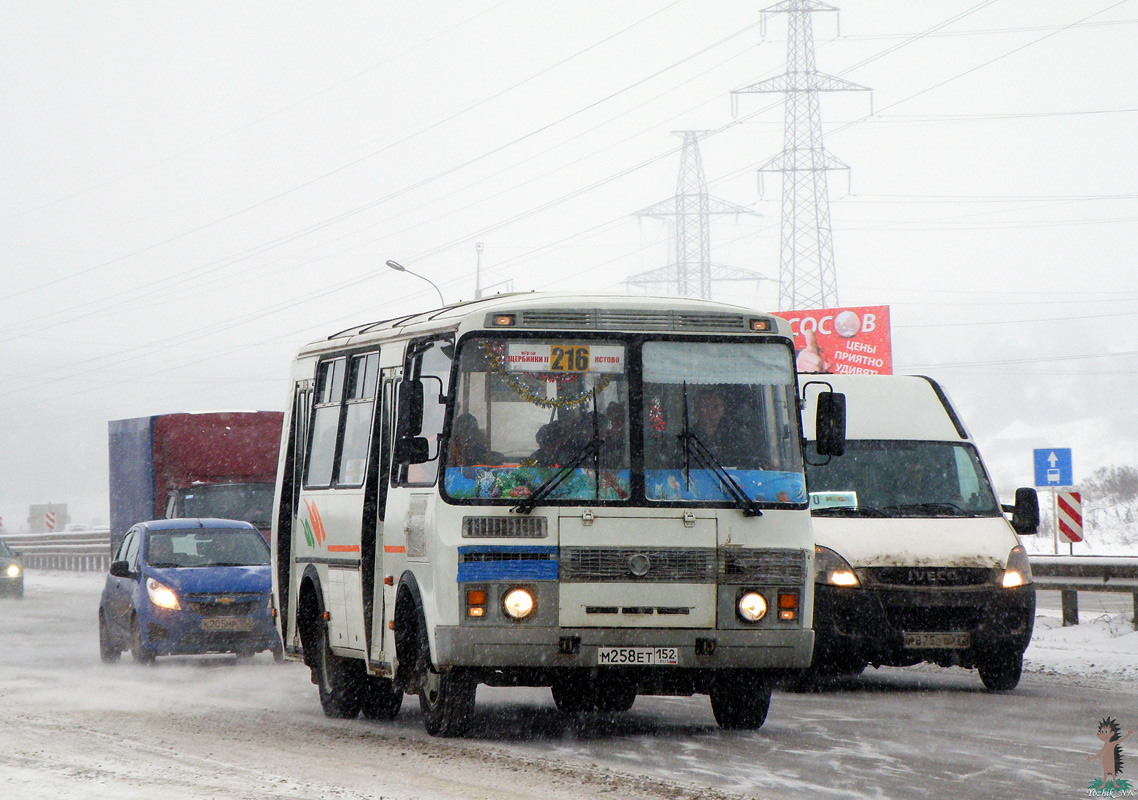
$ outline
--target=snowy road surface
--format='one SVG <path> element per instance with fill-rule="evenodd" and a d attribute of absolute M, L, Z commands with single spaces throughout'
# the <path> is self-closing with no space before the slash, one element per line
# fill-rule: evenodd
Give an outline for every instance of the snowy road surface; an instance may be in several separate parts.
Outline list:
<path fill-rule="evenodd" d="M 247 664 L 221 657 L 160 659 L 153 668 L 98 662 L 95 619 L 101 575 L 32 572 L 25 601 L 0 600 L 0 798 L 32 798 L 251 798 L 503 799 L 620 798 L 1061 798 L 1085 796 L 1088 782 L 1098 776 L 1086 759 L 1102 745 L 1094 736 L 1099 718 L 1117 716 L 1124 728 L 1138 728 L 1138 636 L 1105 614 L 1071 630 L 1054 625 L 1046 602 L 1028 661 L 1035 671 L 1012 694 L 988 694 L 973 672 L 927 668 L 873 670 L 814 694 L 776 692 L 766 726 L 754 733 L 723 732 L 715 726 L 706 698 L 640 698 L 629 714 L 568 719 L 557 712 L 547 690 L 481 689 L 471 734 L 459 740 L 435 740 L 424 734 L 413 697 L 394 723 L 330 720 L 323 717 L 306 669 L 293 662 L 276 666 L 265 653 Z"/>

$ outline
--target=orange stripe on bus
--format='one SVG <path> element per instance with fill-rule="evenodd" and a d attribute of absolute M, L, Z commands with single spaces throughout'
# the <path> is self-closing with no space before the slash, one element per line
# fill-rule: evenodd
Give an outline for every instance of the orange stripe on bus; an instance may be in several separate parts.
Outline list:
<path fill-rule="evenodd" d="M 384 545 L 384 552 L 389 553 L 405 553 L 405 546 L 392 546 Z"/>
<path fill-rule="evenodd" d="M 359 545 L 328 545 L 327 548 L 329 552 L 358 552 L 360 549 Z"/>

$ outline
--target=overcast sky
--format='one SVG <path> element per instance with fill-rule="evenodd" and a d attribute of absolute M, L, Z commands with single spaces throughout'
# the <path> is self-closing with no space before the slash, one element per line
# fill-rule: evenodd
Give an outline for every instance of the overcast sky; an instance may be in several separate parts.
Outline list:
<path fill-rule="evenodd" d="M 761 3 L 734 0 L 374 2 L 27 2 L 0 1 L 0 413 L 0 513 L 8 530 L 25 527 L 29 503 L 68 502 L 75 522 L 106 522 L 107 420 L 176 411 L 284 408 L 290 358 L 303 343 L 351 325 L 438 303 L 428 284 L 382 266 L 391 257 L 437 282 L 449 301 L 473 297 L 476 242 L 484 242 L 483 282 L 527 290 L 623 291 L 623 278 L 670 262 L 669 226 L 634 213 L 676 193 L 681 129 L 712 131 L 700 144 L 711 193 L 756 214 L 716 219 L 712 232 L 713 260 L 763 273 L 773 280 L 719 286 L 719 297 L 773 310 L 777 305 L 779 181 L 768 174 L 761 191 L 754 169 L 782 149 L 782 96 L 744 94 L 733 109 L 730 92 L 785 71 L 786 20 L 776 15 L 760 26 Z M 936 376 L 956 399 L 1003 491 L 1032 483 L 1032 447 L 1073 447 L 1076 480 L 1107 464 L 1138 463 L 1138 276 L 1133 264 L 1138 245 L 1138 2 L 1110 0 L 851 0 L 836 14 L 813 14 L 818 68 L 874 90 L 821 95 L 827 148 L 853 169 L 829 174 L 840 304 L 891 306 L 895 371 Z"/>

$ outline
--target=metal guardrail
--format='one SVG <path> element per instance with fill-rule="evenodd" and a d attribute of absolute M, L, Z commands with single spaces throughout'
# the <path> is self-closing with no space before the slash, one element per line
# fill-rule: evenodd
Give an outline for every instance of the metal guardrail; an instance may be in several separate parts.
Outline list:
<path fill-rule="evenodd" d="M 1134 627 L 1138 631 L 1138 556 L 1048 556 L 1032 555 L 1030 561 L 1034 582 L 1037 590 L 1057 590 L 1061 592 L 1063 626 L 1078 625 L 1077 591 L 1132 593 L 1133 597 Z"/>
<path fill-rule="evenodd" d="M 19 553 L 25 569 L 77 571 L 105 571 L 109 569 L 110 559 L 110 539 L 109 528 L 86 531 L 74 531 L 22 534 L 4 534 L 0 536 L 11 549 Z"/>

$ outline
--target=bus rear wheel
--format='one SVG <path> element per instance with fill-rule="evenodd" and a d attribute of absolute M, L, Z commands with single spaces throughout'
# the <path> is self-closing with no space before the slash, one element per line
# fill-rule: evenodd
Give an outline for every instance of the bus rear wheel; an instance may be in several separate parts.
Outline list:
<path fill-rule="evenodd" d="M 635 683 L 617 678 L 601 676 L 596 679 L 594 686 L 594 702 L 597 710 L 602 712 L 621 713 L 629 711 L 635 702 L 637 695 L 637 687 Z"/>
<path fill-rule="evenodd" d="M 551 686 L 551 691 L 554 702 L 559 711 L 565 714 L 574 714 L 592 711 L 594 707 L 595 693 L 587 675 L 571 675 L 557 679 Z"/>
<path fill-rule="evenodd" d="M 315 670 L 321 706 L 325 715 L 332 718 L 353 719 L 359 715 L 363 704 L 363 684 L 365 676 L 362 661 L 339 657 L 332 652 L 328 637 L 326 626 L 320 625 L 315 633 L 318 637 Z"/>
<path fill-rule="evenodd" d="M 365 718 L 373 720 L 392 720 L 398 715 L 403 701 L 403 692 L 395 688 L 390 679 L 373 676 L 368 676 L 364 687 L 362 707 L 362 713 Z"/>

